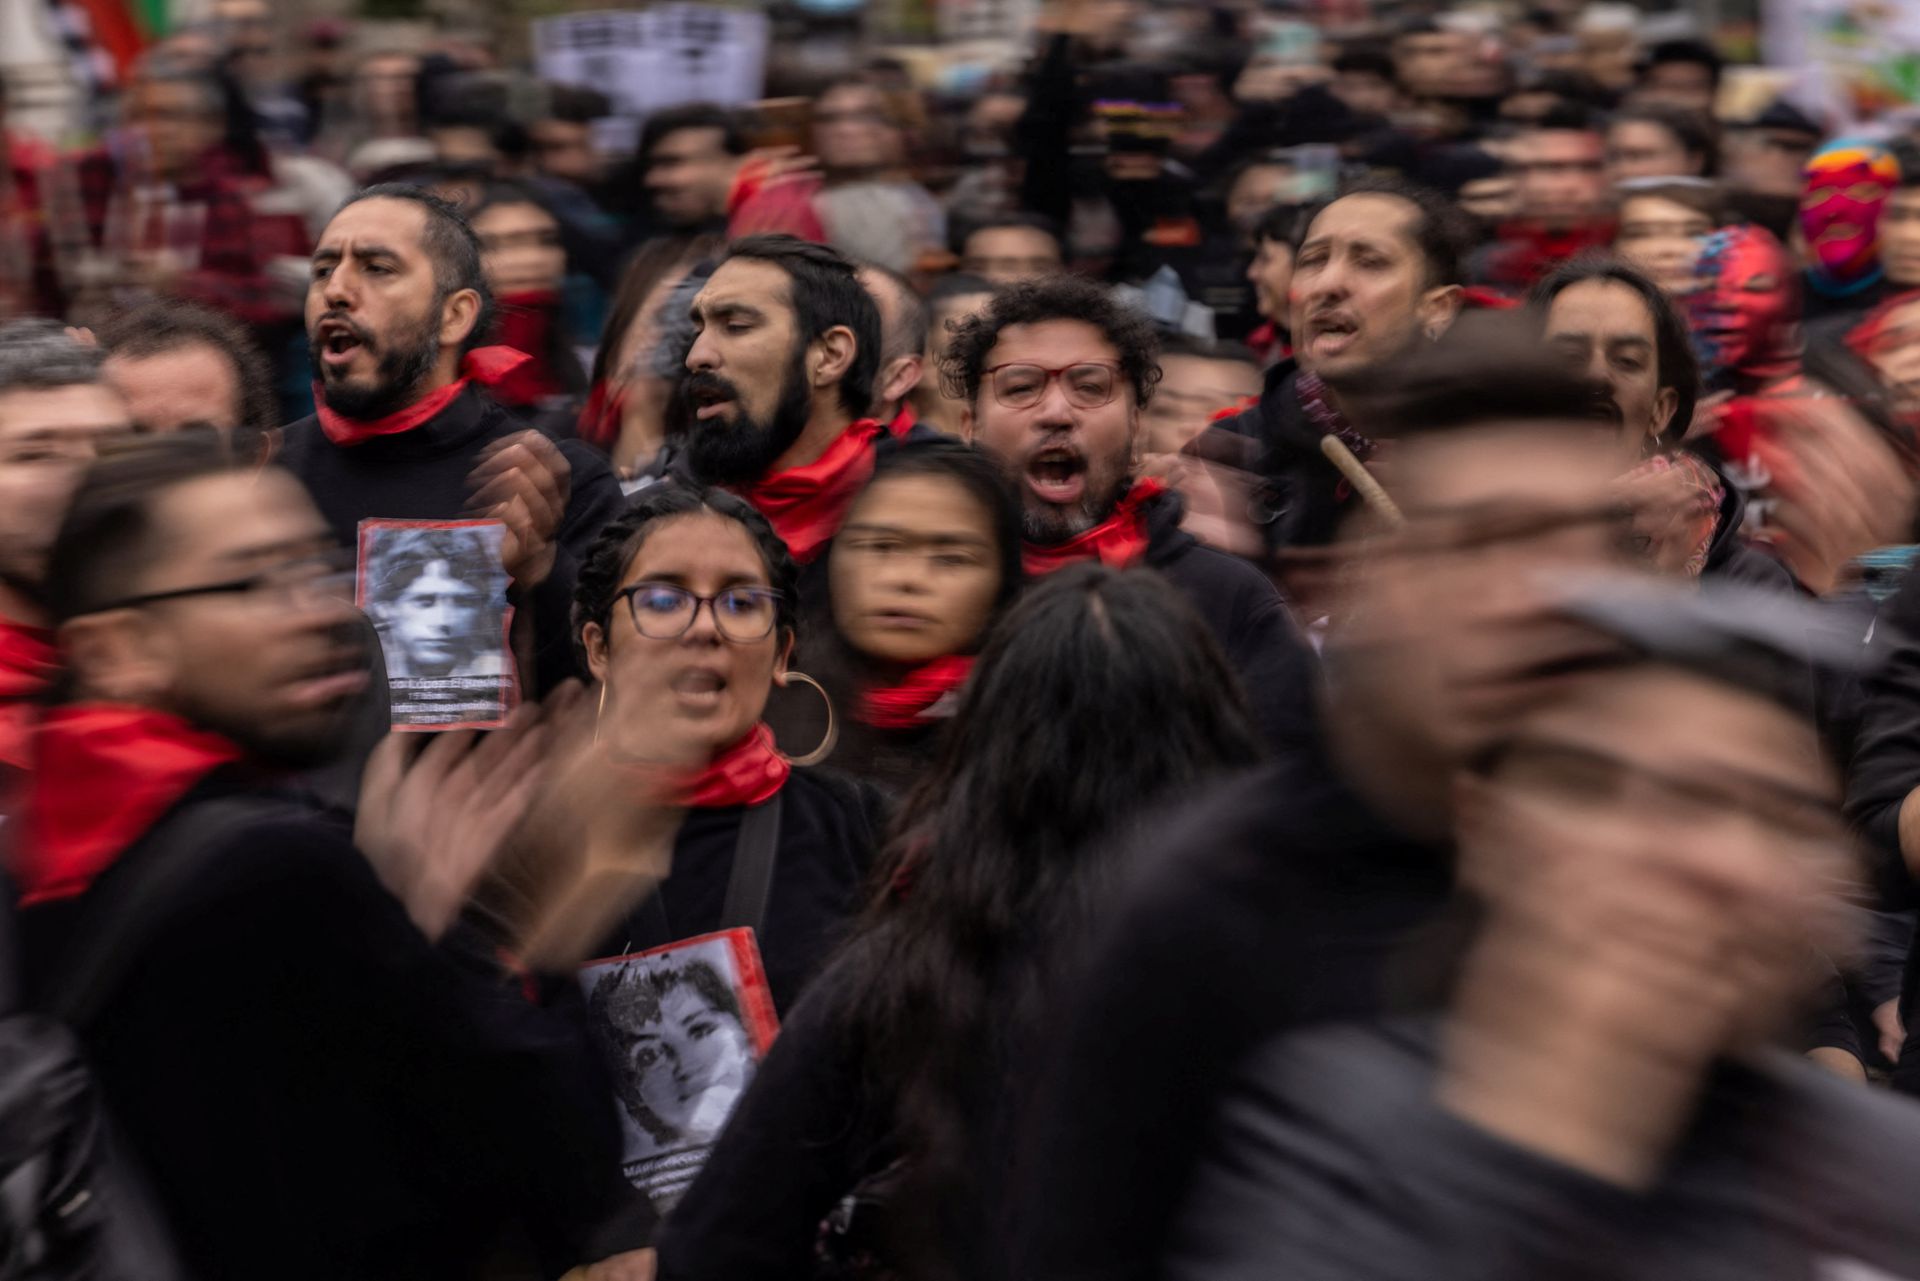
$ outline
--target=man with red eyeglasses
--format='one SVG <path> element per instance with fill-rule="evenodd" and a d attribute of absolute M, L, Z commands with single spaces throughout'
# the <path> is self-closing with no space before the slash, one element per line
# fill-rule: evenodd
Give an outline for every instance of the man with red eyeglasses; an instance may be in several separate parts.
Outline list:
<path fill-rule="evenodd" d="M 1275 745 L 1302 742 L 1310 735 L 1311 659 L 1271 581 L 1244 561 L 1203 545 L 1180 527 L 1181 501 L 1157 481 L 1137 476 L 1142 446 L 1139 417 L 1160 378 L 1156 340 L 1149 320 L 1088 280 L 1065 276 L 1021 283 L 1006 290 L 954 332 L 943 370 L 949 392 L 963 401 L 963 435 L 999 460 L 1022 500 L 1026 570 L 1038 576 L 1087 558 L 1118 567 L 1140 565 L 1155 569 L 1184 591 L 1213 631 L 1244 684 L 1252 715 Z"/>

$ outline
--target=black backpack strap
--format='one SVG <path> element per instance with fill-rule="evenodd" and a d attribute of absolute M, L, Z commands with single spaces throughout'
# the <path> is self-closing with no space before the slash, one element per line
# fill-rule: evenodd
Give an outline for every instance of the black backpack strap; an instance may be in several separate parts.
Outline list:
<path fill-rule="evenodd" d="M 783 792 L 777 792 L 767 801 L 744 812 L 737 838 L 733 866 L 730 874 L 720 922 L 720 929 L 751 928 L 758 934 L 763 926 L 777 859 L 781 822 Z"/>
<path fill-rule="evenodd" d="M 229 839 L 245 827 L 271 815 L 286 812 L 287 803 L 256 797 L 234 797 L 197 802 L 164 819 L 159 829 L 145 837 L 139 866 L 101 879 L 96 900 L 84 908 L 71 944 L 64 952 L 46 1003 L 46 1013 L 77 1029 L 88 1025 L 126 974 L 130 964 L 169 912 L 224 852 Z"/>

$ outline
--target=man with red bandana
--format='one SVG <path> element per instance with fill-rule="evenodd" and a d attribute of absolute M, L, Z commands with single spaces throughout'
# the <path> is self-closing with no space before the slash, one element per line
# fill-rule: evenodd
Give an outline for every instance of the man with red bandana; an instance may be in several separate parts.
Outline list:
<path fill-rule="evenodd" d="M 1088 280 L 1066 276 L 1023 282 L 996 296 L 984 311 L 964 321 L 954 333 L 943 372 L 950 393 L 963 401 L 963 435 L 1000 461 L 1022 502 L 1026 572 L 1040 576 L 1081 560 L 1155 569 L 1184 592 L 1212 630 L 1241 678 L 1255 720 L 1275 746 L 1305 744 L 1313 738 L 1310 702 L 1315 677 L 1309 651 L 1294 631 L 1285 604 L 1267 577 L 1239 559 L 1203 545 L 1181 528 L 1182 502 L 1153 479 L 1138 477 L 1142 445 L 1139 417 L 1158 381 L 1157 345 L 1149 320 Z"/>
<path fill-rule="evenodd" d="M 102 351 L 73 341 L 55 322 L 31 320 L 0 327 L 0 787 L 10 791 L 16 775 L 31 768 L 33 729 L 40 716 L 40 702 L 59 667 L 44 603 L 46 558 L 75 485 L 94 456 L 97 437 L 131 428 L 125 402 L 104 379 Z"/>
<path fill-rule="evenodd" d="M 694 338 L 668 421 L 680 453 L 674 464 L 706 484 L 723 486 L 739 494 L 766 516 L 803 570 L 820 558 L 873 469 L 875 445 L 891 433 L 870 414 L 883 350 L 880 312 L 853 264 L 835 250 L 784 234 L 745 236 L 734 243 L 691 303 Z"/>
<path fill-rule="evenodd" d="M 1840 139 L 1825 146 L 1810 159 L 1805 172 L 1806 184 L 1800 207 L 1800 226 L 1813 260 L 1806 272 L 1805 317 L 1810 323 L 1835 314 L 1857 320 L 1881 301 L 1885 291 L 1885 273 L 1880 260 L 1879 225 L 1889 197 L 1900 178 L 1900 166 L 1893 154 L 1880 144 L 1862 139 Z"/>
<path fill-rule="evenodd" d="M 413 186 L 384 185 L 362 191 L 330 220 L 313 255 L 305 312 L 318 413 L 287 428 L 279 462 L 305 483 L 340 542 L 354 546 L 359 521 L 371 518 L 442 520 L 475 517 L 498 519 L 506 526 L 502 554 L 519 620 L 530 613 L 535 672 L 522 674 L 543 689 L 574 673 L 570 597 L 578 559 L 620 503 L 618 486 L 602 455 L 576 441 L 556 444 L 521 424 L 500 402 L 520 403 L 514 384 L 528 358 L 505 348 L 484 346 L 494 314 L 477 236 L 453 207 Z"/>

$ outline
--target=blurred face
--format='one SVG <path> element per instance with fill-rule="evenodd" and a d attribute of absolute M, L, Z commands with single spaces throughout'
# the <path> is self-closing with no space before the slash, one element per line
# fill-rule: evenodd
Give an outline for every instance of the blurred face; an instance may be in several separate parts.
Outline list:
<path fill-rule="evenodd" d="M 1119 351 L 1096 326 L 1082 321 L 1061 319 L 1007 326 L 985 361 L 986 372 L 971 407 L 966 432 L 969 439 L 999 460 L 1022 498 L 1025 538 L 1045 546 L 1066 541 L 1105 520 L 1130 484 L 1135 457 L 1138 408 L 1131 383 L 1118 373 Z M 1064 370 L 1055 377 L 1041 371 Z"/>
<path fill-rule="evenodd" d="M 1719 1020 L 1726 1049 L 1749 1048 L 1782 1030 L 1810 988 L 1812 954 L 1843 954 L 1848 942 L 1840 900 L 1857 878 L 1838 804 L 1838 782 L 1821 760 L 1814 735 L 1798 718 L 1761 697 L 1679 669 L 1646 665 L 1593 675 L 1519 723 L 1511 749 L 1461 814 L 1462 871 L 1505 923 L 1638 942 L 1649 989 L 1685 993 L 1698 1018 Z M 1651 1042 L 1694 1034 L 1652 1021 L 1635 1030 Z"/>
<path fill-rule="evenodd" d="M 1614 248 L 1622 260 L 1639 269 L 1670 294 L 1684 293 L 1695 285 L 1694 272 L 1703 239 L 1714 230 L 1713 221 L 1705 214 L 1679 202 L 1652 196 L 1631 196 L 1624 199 Z"/>
<path fill-rule="evenodd" d="M 1669 62 L 1654 65 L 1648 69 L 1636 96 L 1643 101 L 1661 102 L 1694 111 L 1709 117 L 1713 114 L 1715 93 L 1711 68 L 1697 63 Z"/>
<path fill-rule="evenodd" d="M 45 560 L 74 491 L 94 457 L 99 438 L 132 427 L 125 403 L 107 386 L 79 385 L 52 389 L 22 389 L 0 394 L 0 582 L 33 589 L 41 582 Z"/>
<path fill-rule="evenodd" d="M 1335 73 L 1330 87 L 1332 94 L 1358 115 L 1388 116 L 1398 104 L 1398 91 L 1391 80 L 1371 72 L 1346 71 Z"/>
<path fill-rule="evenodd" d="M 1661 387 L 1655 320 L 1635 289 L 1618 281 L 1596 280 L 1569 286 L 1556 297 L 1548 312 L 1545 337 L 1549 345 L 1589 378 L 1608 383 L 1634 449 L 1649 448 L 1671 420 L 1676 406 L 1674 389 Z"/>
<path fill-rule="evenodd" d="M 411 119 L 415 109 L 415 84 L 419 71 L 418 60 L 408 55 L 373 56 L 362 63 L 357 74 L 361 99 L 370 114 L 378 121 L 395 121 Z"/>
<path fill-rule="evenodd" d="M 1400 197 L 1364 193 L 1330 203 L 1312 222 L 1293 265 L 1291 327 L 1301 365 L 1335 385 L 1358 379 L 1405 351 L 1424 331 L 1439 332 L 1451 319 L 1454 290 L 1427 287 L 1427 265 L 1414 238 L 1415 211 Z"/>
<path fill-rule="evenodd" d="M 269 469 L 257 475 L 228 473 L 179 485 L 161 497 L 155 508 L 156 541 L 166 551 L 133 587 L 133 594 L 167 592 L 266 576 L 252 590 L 191 595 L 94 617 L 90 624 L 121 629 L 129 642 L 105 669 L 78 671 L 89 688 L 166 710 L 229 737 L 262 761 L 303 767 L 326 761 L 343 745 L 368 678 L 367 655 L 357 640 L 358 618 L 344 584 L 330 585 L 331 533 L 301 485 L 284 471 Z"/>
<path fill-rule="evenodd" d="M 784 271 L 773 263 L 739 258 L 722 263 L 691 303 L 696 335 L 685 361 L 689 373 L 677 392 L 689 423 L 688 456 L 697 474 L 712 483 L 740 482 L 762 475 L 796 442 L 807 424 L 812 401 L 804 363 L 808 346 L 801 341 L 791 303 L 791 285 Z"/>
<path fill-rule="evenodd" d="M 490 173 L 498 168 L 501 158 L 499 150 L 490 131 L 481 127 L 463 126 L 436 126 L 428 131 L 440 163 Z"/>
<path fill-rule="evenodd" d="M 1379 737 L 1443 768 L 1458 764 L 1507 731 L 1519 715 L 1564 690 L 1563 663 L 1594 651 L 1591 635 L 1554 617 L 1545 582 L 1576 570 L 1626 565 L 1628 529 L 1610 488 L 1620 469 L 1620 442 L 1591 423 L 1495 424 L 1481 428 L 1416 437 L 1398 442 L 1380 474 L 1409 517 L 1405 528 L 1355 551 L 1358 561 L 1335 602 L 1326 652 L 1345 715 L 1358 716 Z"/>
<path fill-rule="evenodd" d="M 1880 226 L 1880 257 L 1888 278 L 1896 286 L 1907 289 L 1920 287 L 1920 187 L 1898 187 L 1889 195 Z"/>
<path fill-rule="evenodd" d="M 726 152 L 724 131 L 716 128 L 692 128 L 673 131 L 655 143 L 648 157 L 645 184 L 655 210 L 670 226 L 687 227 L 725 215 L 727 197 L 738 168 L 738 159 Z"/>
<path fill-rule="evenodd" d="M 1642 120 L 1626 120 L 1614 124 L 1608 131 L 1606 141 L 1607 179 L 1616 183 L 1630 179 L 1679 176 L 1698 176 L 1701 169 L 1701 159 L 1688 153 L 1678 137 L 1659 124 Z"/>
<path fill-rule="evenodd" d="M 1604 212 L 1608 196 L 1603 143 L 1598 134 L 1572 130 L 1542 130 L 1526 135 L 1516 144 L 1514 162 L 1522 215 L 1557 231 L 1586 225 Z"/>
<path fill-rule="evenodd" d="M 412 404 L 471 329 L 477 317 L 478 295 L 466 289 L 438 301 L 433 263 L 424 246 L 427 211 L 411 201 L 374 198 L 347 206 L 327 226 L 314 253 L 304 313 L 311 354 L 322 396 L 333 410 L 352 418 L 373 419 Z"/>
<path fill-rule="evenodd" d="M 1458 203 L 1463 212 L 1491 227 L 1515 217 L 1519 209 L 1516 178 L 1505 173 L 1472 180 L 1464 184 L 1459 192 Z"/>
<path fill-rule="evenodd" d="M 1467 73 L 1471 57 L 1471 38 L 1447 31 L 1404 36 L 1394 42 L 1393 55 L 1399 80 L 1409 94 L 1416 98 L 1442 96 L 1452 93 L 1459 82 Z"/>
<path fill-rule="evenodd" d="M 641 1100 L 654 1115 L 682 1135 L 711 1137 L 699 1106 L 707 1092 L 731 1086 L 735 1094 L 746 1087 L 745 1069 L 753 1062 L 752 1048 L 738 1019 L 726 1011 L 715 1009 L 691 984 L 683 983 L 669 988 L 660 998 L 659 1015 L 636 1032 L 631 1043 L 634 1076 Z"/>
<path fill-rule="evenodd" d="M 856 651 L 882 663 L 910 669 L 949 655 L 976 651 L 1001 589 L 1001 561 L 991 515 L 961 483 L 942 476 L 910 475 L 876 482 L 856 503 L 833 546 L 829 570 L 835 627 Z"/>
<path fill-rule="evenodd" d="M 823 168 L 835 172 L 859 173 L 884 168 L 899 162 L 901 141 L 898 130 L 890 123 L 880 93 L 864 86 L 842 86 L 821 95 L 813 115 L 814 146 Z"/>
<path fill-rule="evenodd" d="M 602 729 L 616 751 L 657 758 L 661 742 L 711 753 L 736 744 L 760 719 L 775 678 L 784 678 L 790 641 L 773 628 L 759 641 L 735 642 L 722 634 L 710 605 L 699 606 L 690 624 L 680 636 L 666 640 L 640 634 L 628 598 L 616 599 L 606 624 L 587 623 L 582 636 L 592 674 L 608 689 Z M 712 513 L 702 512 L 668 518 L 653 525 L 622 577 L 620 586 L 664 585 L 711 597 L 735 588 L 770 588 L 766 567 L 752 536 L 737 522 Z M 638 595 L 642 611 L 660 604 L 657 595 Z M 737 635 L 741 630 L 730 616 L 726 625 Z M 650 631 L 672 630 L 650 624 Z"/>
<path fill-rule="evenodd" d="M 124 400 L 137 430 L 154 433 L 172 432 L 203 423 L 229 433 L 244 419 L 239 375 L 231 359 L 220 350 L 206 343 L 194 343 L 175 349 L 142 356 L 113 355 L 104 363 L 107 380 Z"/>
<path fill-rule="evenodd" d="M 968 236 L 964 246 L 962 270 L 981 277 L 996 285 L 1006 285 L 1059 273 L 1062 266 L 1060 247 L 1052 236 L 1036 228 L 1011 226 L 982 229 Z"/>
<path fill-rule="evenodd" d="M 446 561 L 433 561 L 405 585 L 383 612 L 382 627 L 403 646 L 418 675 L 442 674 L 470 660 L 479 623 L 486 601 L 480 590 L 456 576 Z"/>
<path fill-rule="evenodd" d="M 1291 245 L 1282 240 L 1264 239 L 1258 242 L 1253 259 L 1247 270 L 1247 278 L 1254 288 L 1257 310 L 1262 317 L 1284 327 L 1288 323 L 1287 300 L 1294 273 L 1294 253 Z"/>
<path fill-rule="evenodd" d="M 1818 143 L 1818 138 L 1790 130 L 1751 129 L 1731 132 L 1727 135 L 1723 165 L 1724 175 L 1730 187 L 1766 195 L 1798 197 L 1802 191 L 1804 170 Z"/>
<path fill-rule="evenodd" d="M 1293 168 L 1288 165 L 1263 165 L 1247 168 L 1236 177 L 1227 194 L 1226 212 L 1233 225 L 1244 232 L 1250 230 L 1267 210 L 1282 199 L 1293 177 Z"/>
<path fill-rule="evenodd" d="M 602 175 L 602 164 L 588 124 L 549 119 L 535 122 L 530 131 L 532 144 L 540 171 L 549 176 L 585 186 L 597 183 Z"/>
<path fill-rule="evenodd" d="M 163 81 L 138 81 L 129 98 L 128 121 L 141 140 L 156 174 L 172 177 L 189 171 L 220 138 L 220 121 L 199 89 L 192 84 Z"/>
<path fill-rule="evenodd" d="M 566 258 L 557 221 L 543 209 L 531 203 L 492 205 L 472 219 L 472 226 L 483 248 L 483 265 L 490 288 L 498 297 L 535 292 L 547 293 L 559 291 L 565 274 Z"/>
<path fill-rule="evenodd" d="M 1162 357 L 1162 379 L 1142 417 L 1147 453 L 1175 454 L 1206 427 L 1214 414 L 1260 393 L 1262 381 L 1259 369 L 1241 361 L 1215 360 L 1193 355 L 1169 355 Z"/>

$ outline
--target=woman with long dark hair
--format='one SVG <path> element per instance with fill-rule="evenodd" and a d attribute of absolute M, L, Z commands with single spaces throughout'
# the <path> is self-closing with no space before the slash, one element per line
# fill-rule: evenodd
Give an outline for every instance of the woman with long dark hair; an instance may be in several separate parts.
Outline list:
<path fill-rule="evenodd" d="M 997 1131 L 1022 1077 L 1022 1034 L 1046 1014 L 1050 956 L 1083 929 L 1132 832 L 1156 807 L 1188 794 L 1205 779 L 1255 762 L 1260 750 L 1216 642 L 1185 601 L 1158 576 L 1086 564 L 1059 571 L 1008 610 L 980 655 L 934 764 L 900 814 L 877 895 L 849 944 L 794 1011 L 701 1175 L 672 1214 L 658 1242 L 662 1278 L 791 1278 L 812 1273 L 823 1220 L 836 1221 L 827 1238 L 856 1253 L 877 1250 L 880 1266 L 948 1276 L 975 1273 L 993 1232 L 985 1207 L 1004 1144 Z M 868 1221 L 881 1225 L 869 1243 L 854 1245 Z M 847 1197 L 857 1206 L 850 1216 L 834 1210 Z"/>
<path fill-rule="evenodd" d="M 875 472 L 853 504 L 828 556 L 831 633 L 821 655 L 821 680 L 841 711 L 841 732 L 829 763 L 835 768 L 903 795 L 932 762 L 938 730 L 952 719 L 960 689 L 992 624 L 1018 594 L 1021 584 L 1019 503 L 994 461 L 971 446 L 943 438 L 889 445 L 878 451 Z"/>

